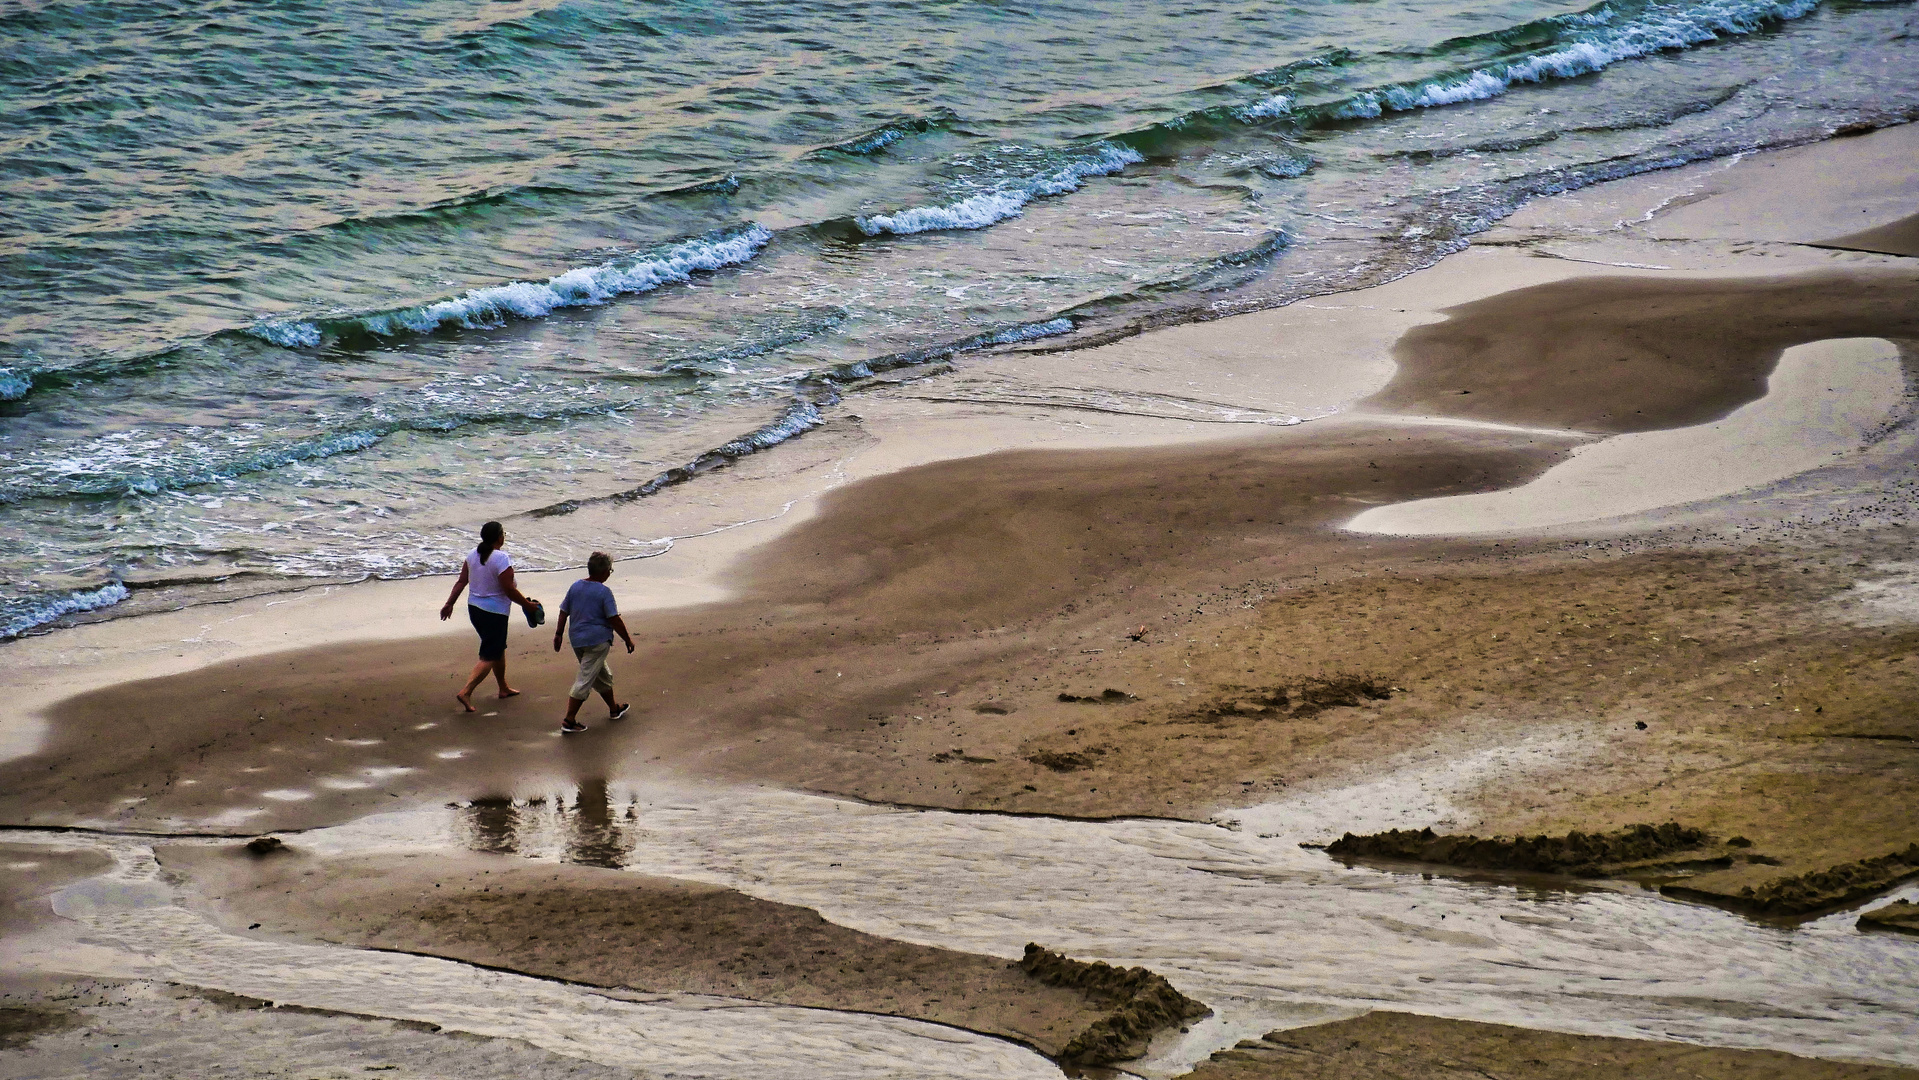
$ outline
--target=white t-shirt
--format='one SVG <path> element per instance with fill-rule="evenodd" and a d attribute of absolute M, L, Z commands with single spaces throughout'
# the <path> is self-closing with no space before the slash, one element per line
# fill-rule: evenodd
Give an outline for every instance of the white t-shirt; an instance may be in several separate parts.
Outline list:
<path fill-rule="evenodd" d="M 465 561 L 469 579 L 469 604 L 485 611 L 501 614 L 511 614 L 512 603 L 500 582 L 500 574 L 512 567 L 511 559 L 503 550 L 495 549 L 483 564 L 479 559 L 478 550 L 468 550 Z"/>

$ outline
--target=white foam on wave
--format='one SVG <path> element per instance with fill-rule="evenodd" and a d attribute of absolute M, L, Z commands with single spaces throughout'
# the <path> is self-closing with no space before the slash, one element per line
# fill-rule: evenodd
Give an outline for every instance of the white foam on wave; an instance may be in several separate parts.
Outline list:
<path fill-rule="evenodd" d="M 1010 344 L 1040 339 L 1073 332 L 1074 324 L 1070 318 L 1061 317 L 1043 322 L 1019 325 L 991 334 L 982 340 L 982 345 Z"/>
<path fill-rule="evenodd" d="M 0 368 L 0 401 L 13 401 L 22 399 L 30 393 L 34 385 L 31 371 L 23 372 L 10 368 Z"/>
<path fill-rule="evenodd" d="M 746 435 L 722 446 L 718 452 L 729 457 L 739 457 L 775 446 L 819 426 L 824 420 L 821 410 L 813 402 L 801 400 L 786 408 L 778 418 Z"/>
<path fill-rule="evenodd" d="M 1261 100 L 1233 110 L 1235 116 L 1244 122 L 1253 123 L 1278 117 L 1292 111 L 1292 99 L 1286 95 L 1275 94 Z"/>
<path fill-rule="evenodd" d="M 1816 8 L 1820 0 L 1711 0 L 1697 5 L 1652 5 L 1632 21 L 1612 26 L 1610 8 L 1601 8 L 1567 17 L 1561 22 L 1591 25 L 1590 36 L 1512 63 L 1476 70 L 1450 81 L 1392 88 L 1357 96 L 1343 115 L 1357 117 L 1378 116 L 1382 108 L 1400 111 L 1487 99 L 1504 93 L 1515 83 L 1568 79 L 1598 72 L 1616 62 L 1666 50 L 1686 49 L 1728 36 L 1748 35 L 1772 23 L 1799 19 Z"/>
<path fill-rule="evenodd" d="M 59 498 L 77 495 L 149 495 L 227 480 L 239 476 L 366 449 L 403 425 L 390 424 L 327 434 L 304 441 L 275 443 L 268 435 L 239 445 L 254 452 L 225 456 L 236 440 L 204 437 L 172 441 L 161 434 L 138 428 L 111 433 L 77 447 L 58 448 L 47 455 L 30 458 L 9 471 L 23 480 L 0 488 L 0 504 L 28 498 Z"/>
<path fill-rule="evenodd" d="M 1088 177 L 1113 174 L 1145 160 L 1137 150 L 1116 144 L 1099 144 L 1090 152 L 1049 169 L 1011 181 L 952 203 L 938 206 L 911 208 L 894 214 L 857 217 L 854 224 L 868 236 L 905 235 L 929 231 L 980 229 L 1018 215 L 1032 198 L 1054 196 L 1076 191 Z"/>
<path fill-rule="evenodd" d="M 129 595 L 128 589 L 117 580 L 92 590 L 72 592 L 31 606 L 0 621 L 0 639 L 11 638 L 69 614 L 100 609 L 124 601 Z"/>
<path fill-rule="evenodd" d="M 644 293 L 669 283 L 688 281 L 694 272 L 716 270 L 750 261 L 772 238 L 772 232 L 758 223 L 722 239 L 693 240 L 634 259 L 610 261 L 596 266 L 576 268 L 542 282 L 517 281 L 469 291 L 459 297 L 395 311 L 366 315 L 355 320 L 364 331 L 381 336 L 430 332 L 448 324 L 473 329 L 502 325 L 509 318 L 538 319 L 560 308 L 599 305 L 618 295 Z M 320 326 L 310 321 L 260 323 L 246 332 L 283 347 L 313 347 L 325 337 Z"/>

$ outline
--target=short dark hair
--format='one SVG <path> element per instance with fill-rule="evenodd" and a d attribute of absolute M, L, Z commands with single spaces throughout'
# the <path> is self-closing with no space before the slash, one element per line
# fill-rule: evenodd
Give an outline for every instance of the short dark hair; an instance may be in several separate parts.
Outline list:
<path fill-rule="evenodd" d="M 587 564 L 587 569 L 590 576 L 610 574 L 613 563 L 612 557 L 607 553 L 600 551 L 595 551 L 589 557 Z"/>

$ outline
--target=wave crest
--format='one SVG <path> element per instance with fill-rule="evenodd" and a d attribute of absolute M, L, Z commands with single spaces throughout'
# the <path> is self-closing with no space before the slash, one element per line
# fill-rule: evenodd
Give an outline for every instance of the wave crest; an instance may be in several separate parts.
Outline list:
<path fill-rule="evenodd" d="M 958 115 L 949 109 L 939 109 L 924 117 L 915 117 L 893 121 L 849 139 L 817 148 L 813 154 L 833 152 L 856 156 L 868 156 L 879 152 L 899 140 L 940 130 L 958 120 Z"/>
<path fill-rule="evenodd" d="M 511 318 L 538 319 L 560 308 L 599 305 L 618 295 L 647 292 L 669 283 L 688 281 L 695 271 L 712 271 L 749 261 L 774 237 L 771 231 L 757 223 L 729 234 L 693 240 L 632 258 L 571 270 L 542 282 L 517 281 L 469 291 L 458 297 L 413 307 L 336 320 L 268 321 L 248 327 L 247 334 L 283 347 L 315 347 L 327 338 L 367 336 L 382 338 L 429 333 L 449 325 L 470 329 L 498 327 Z"/>
<path fill-rule="evenodd" d="M 1031 199 L 1059 195 L 1077 190 L 1088 177 L 1118 173 L 1129 165 L 1144 162 L 1144 155 L 1131 147 L 1103 141 L 1081 149 L 1064 160 L 1050 163 L 1035 171 L 995 182 L 989 189 L 948 204 L 930 207 L 916 207 L 888 215 L 855 217 L 855 225 L 869 237 L 887 234 L 906 235 L 929 231 L 983 228 L 1020 214 Z"/>
<path fill-rule="evenodd" d="M 1446 44 L 1454 49 L 1500 42 L 1533 33 L 1544 33 L 1554 42 L 1541 51 L 1461 73 L 1363 91 L 1317 110 L 1329 120 L 1373 118 L 1385 112 L 1442 106 L 1499 96 L 1516 84 L 1575 78 L 1596 73 L 1618 62 L 1662 51 L 1687 49 L 1729 36 L 1745 36 L 1775 24 L 1801 18 L 1815 9 L 1820 0 L 1711 0 L 1693 5 L 1655 3 L 1625 17 L 1613 0 L 1607 0 L 1584 11 L 1553 17 L 1478 39 L 1461 39 Z"/>
<path fill-rule="evenodd" d="M 128 597 L 129 591 L 121 582 L 113 581 L 92 590 L 79 590 L 49 597 L 28 596 L 0 611 L 0 640 L 10 639 L 69 614 L 100 609 L 121 602 Z"/>

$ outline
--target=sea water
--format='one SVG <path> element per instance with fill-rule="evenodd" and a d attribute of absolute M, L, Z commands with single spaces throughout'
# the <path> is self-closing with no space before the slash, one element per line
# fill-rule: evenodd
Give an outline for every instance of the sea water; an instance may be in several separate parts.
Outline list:
<path fill-rule="evenodd" d="M 7 0 L 0 16 L 0 637 L 210 580 L 250 577 L 261 585 L 444 571 L 484 517 L 509 518 L 523 566 L 577 564 L 566 508 L 601 495 L 645 496 L 692 461 L 723 465 L 830 420 L 849 383 L 872 372 L 990 350 L 1095 341 L 1119 328 L 1212 317 L 1375 283 L 1430 263 L 1530 197 L 1628 174 L 1911 118 L 1919 108 L 1913 6 L 1899 0 L 1465 0 L 1131 3 L 728 3 L 495 0 L 273 4 Z M 623 557 L 659 550 L 650 538 L 594 538 Z"/>

